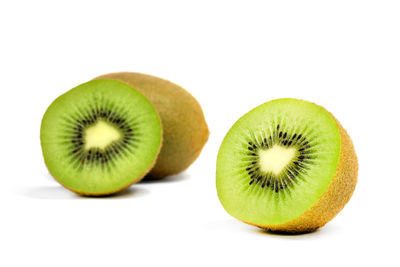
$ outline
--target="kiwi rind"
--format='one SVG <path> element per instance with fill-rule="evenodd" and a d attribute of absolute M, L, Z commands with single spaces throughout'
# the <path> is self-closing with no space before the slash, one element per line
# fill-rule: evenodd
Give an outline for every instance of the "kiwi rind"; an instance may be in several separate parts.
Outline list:
<path fill-rule="evenodd" d="M 217 187 L 218 195 L 225 209 L 233 216 L 249 224 L 255 225 L 270 231 L 285 233 L 300 233 L 313 231 L 324 225 L 334 217 L 344 206 L 350 198 L 355 188 L 357 180 L 358 163 L 353 144 L 347 133 L 336 119 L 331 114 L 321 107 L 314 104 L 326 112 L 327 118 L 331 117 L 332 123 L 332 131 L 336 126 L 337 136 L 337 160 L 335 166 L 330 175 L 331 178 L 319 198 L 316 199 L 309 208 L 290 220 L 272 224 L 261 224 L 254 220 L 247 220 L 241 215 L 235 213 L 231 213 L 231 207 L 236 201 L 230 203 L 229 199 L 221 198 L 220 193 L 230 189 L 221 186 L 224 184 L 218 182 L 218 166 L 221 162 L 217 166 Z M 290 99 L 280 99 L 295 104 L 302 100 Z M 229 203 L 229 210 L 225 205 Z M 219 154 L 218 161 L 225 157 L 220 158 Z M 228 186 L 236 187 L 233 184 Z M 246 201 L 244 198 L 240 201 Z M 220 171 L 219 174 L 224 175 Z M 241 210 L 246 214 L 245 210 Z M 225 146 L 225 153 L 227 147 Z"/>
<path fill-rule="evenodd" d="M 331 115 L 335 120 L 339 129 L 341 140 L 341 146 L 340 157 L 336 172 L 330 184 L 318 201 L 308 210 L 300 216 L 286 223 L 274 225 L 260 225 L 244 221 L 246 223 L 260 227 L 274 232 L 291 233 L 295 233 L 312 232 L 323 226 L 335 217 L 344 207 L 348 202 L 353 194 L 357 183 L 358 162 L 353 143 L 348 134 L 336 118 Z"/>
<path fill-rule="evenodd" d="M 91 81 L 80 85 L 74 88 L 57 98 L 48 108 L 42 119 L 41 132 L 41 141 L 43 156 L 48 170 L 55 180 L 59 182 L 64 187 L 75 193 L 86 196 L 106 196 L 121 192 L 133 184 L 138 182 L 144 178 L 145 176 L 154 165 L 157 157 L 161 149 L 162 141 L 162 132 L 161 121 L 156 111 L 149 101 L 139 92 L 126 84 L 117 81 L 103 80 L 99 80 L 95 81 Z M 122 86 L 126 88 L 124 92 L 128 92 L 130 96 L 134 95 L 142 99 L 140 101 L 147 102 L 146 106 L 151 109 L 152 118 L 154 118 L 153 123 L 158 123 L 159 127 L 157 127 L 159 139 L 157 147 L 154 147 L 154 157 L 152 154 L 152 160 L 141 173 L 137 174 L 134 176 L 127 176 L 127 182 L 121 183 L 119 187 L 113 187 L 108 190 L 93 191 L 89 190 L 86 191 L 69 185 L 61 179 L 54 172 L 54 166 L 51 166 L 49 154 L 47 156 L 45 147 L 46 143 L 45 132 L 49 127 L 47 124 L 46 128 L 44 125 L 50 122 L 45 122 L 46 118 L 50 112 L 51 107 L 65 101 L 64 95 L 66 95 L 73 91 L 79 90 L 79 87 L 101 86 L 103 84 L 109 89 Z M 133 94 L 132 90 L 136 92 Z"/>
<path fill-rule="evenodd" d="M 198 157 L 209 136 L 209 132 L 201 106 L 198 102 L 191 94 L 181 87 L 169 81 L 153 76 L 145 74 L 132 72 L 119 72 L 102 75 L 94 79 L 110 79 L 119 81 L 127 84 L 139 91 L 149 99 L 156 109 L 161 119 L 163 130 L 163 144 L 156 163 L 147 176 L 147 177 L 157 179 L 167 176 L 177 174 L 188 168 Z"/>

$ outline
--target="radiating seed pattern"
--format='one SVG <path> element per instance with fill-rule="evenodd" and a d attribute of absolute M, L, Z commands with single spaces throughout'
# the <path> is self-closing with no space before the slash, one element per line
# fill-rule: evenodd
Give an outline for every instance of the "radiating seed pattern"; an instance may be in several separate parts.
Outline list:
<path fill-rule="evenodd" d="M 138 130 L 137 123 L 134 118 L 130 118 L 129 114 L 121 107 L 117 107 L 111 103 L 106 101 L 94 101 L 95 104 L 89 105 L 89 108 L 85 108 L 79 109 L 71 115 L 67 115 L 63 118 L 65 122 L 64 125 L 67 130 L 67 134 L 64 134 L 60 139 L 63 144 L 67 145 L 68 158 L 75 168 L 82 169 L 97 166 L 103 169 L 108 169 L 113 163 L 114 159 L 126 157 L 130 154 L 134 153 L 136 137 Z M 119 130 L 122 136 L 118 141 L 114 141 L 104 149 L 96 148 L 85 149 L 85 142 L 84 137 L 86 129 L 96 124 L 101 119 Z"/>
<path fill-rule="evenodd" d="M 290 134 L 278 124 L 272 132 L 272 134 L 263 138 L 255 138 L 254 136 L 250 136 L 246 144 L 247 148 L 246 170 L 249 180 L 248 184 L 251 186 L 257 186 L 273 192 L 278 193 L 291 186 L 306 173 L 314 163 L 317 156 L 312 149 L 311 140 L 307 140 L 302 133 L 297 132 L 293 134 Z M 280 145 L 288 148 L 293 147 L 297 149 L 297 157 L 291 161 L 279 175 L 276 175 L 272 173 L 265 173 L 260 170 L 258 151 L 261 149 L 265 150 L 273 147 L 275 145 Z"/>

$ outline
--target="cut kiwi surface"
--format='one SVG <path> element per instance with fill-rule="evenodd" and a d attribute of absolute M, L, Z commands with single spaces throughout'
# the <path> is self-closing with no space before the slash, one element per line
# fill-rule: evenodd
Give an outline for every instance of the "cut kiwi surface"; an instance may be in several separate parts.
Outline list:
<path fill-rule="evenodd" d="M 272 230 L 286 232 L 301 232 L 312 231 L 324 225 L 336 215 L 344 206 L 350 198 L 356 184 L 358 163 L 352 143 L 346 132 L 333 116 L 323 108 L 313 103 L 294 99 L 279 99 L 264 104 L 251 111 L 238 120 L 230 130 L 224 139 L 220 148 L 217 161 L 217 190 L 220 201 L 229 214 L 244 222 Z"/>
<path fill-rule="evenodd" d="M 67 188 L 77 193 L 85 195 L 108 195 L 119 191 L 140 180 L 151 168 L 154 164 L 161 147 L 162 139 L 162 129 L 160 119 L 152 104 L 140 93 L 124 83 L 110 80 L 98 80 L 88 82 L 74 88 L 57 98 L 48 108 L 42 120 L 41 131 L 41 142 L 43 154 L 47 167 L 54 178 Z"/>

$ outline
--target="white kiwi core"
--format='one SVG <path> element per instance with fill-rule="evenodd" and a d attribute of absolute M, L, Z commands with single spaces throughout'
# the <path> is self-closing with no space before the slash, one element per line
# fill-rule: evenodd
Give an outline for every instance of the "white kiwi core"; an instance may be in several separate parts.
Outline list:
<path fill-rule="evenodd" d="M 292 147 L 288 148 L 283 146 L 278 145 L 274 145 L 273 147 L 268 149 L 259 151 L 259 160 L 260 170 L 263 172 L 268 173 L 272 172 L 275 175 L 279 175 L 285 168 L 293 159 L 296 155 L 297 151 L 296 148 Z"/>
<path fill-rule="evenodd" d="M 108 123 L 104 121 L 100 120 L 95 124 L 85 130 L 85 138 L 84 136 L 85 144 L 84 146 L 86 150 L 93 148 L 98 148 L 103 149 L 112 143 L 119 140 L 122 136 L 119 130 L 114 127 Z"/>

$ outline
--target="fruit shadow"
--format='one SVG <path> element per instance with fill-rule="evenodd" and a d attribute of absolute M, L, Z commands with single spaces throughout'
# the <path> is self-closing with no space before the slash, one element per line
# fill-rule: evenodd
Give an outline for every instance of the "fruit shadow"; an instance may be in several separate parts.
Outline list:
<path fill-rule="evenodd" d="M 259 234 L 262 234 L 267 235 L 271 237 L 283 238 L 294 239 L 308 239 L 323 235 L 328 235 L 332 232 L 334 232 L 337 230 L 334 226 L 336 225 L 329 225 L 322 228 L 317 229 L 317 230 L 300 233 L 290 233 L 278 231 L 272 231 L 260 228 L 253 230 Z"/>
<path fill-rule="evenodd" d="M 169 183 L 174 182 L 178 182 L 186 180 L 189 176 L 186 172 L 178 174 L 169 176 L 162 178 L 156 178 L 148 177 L 146 176 L 140 183 L 144 184 Z"/>
<path fill-rule="evenodd" d="M 37 199 L 51 199 L 55 200 L 76 199 L 120 199 L 140 197 L 148 194 L 149 191 L 145 189 L 136 187 L 131 187 L 121 192 L 114 194 L 106 196 L 82 196 L 69 191 L 61 186 L 42 186 L 40 187 L 34 187 L 28 188 L 22 191 L 21 194 L 26 197 Z"/>

